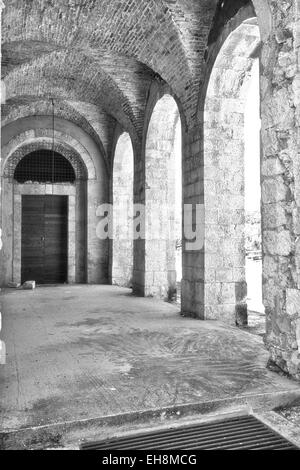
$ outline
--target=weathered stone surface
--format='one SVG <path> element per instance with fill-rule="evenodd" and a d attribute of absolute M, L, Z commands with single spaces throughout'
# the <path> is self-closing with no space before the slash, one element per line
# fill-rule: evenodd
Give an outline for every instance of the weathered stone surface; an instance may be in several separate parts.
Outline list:
<path fill-rule="evenodd" d="M 16 282 L 9 282 L 7 286 L 9 288 L 19 288 L 21 284 Z"/>
<path fill-rule="evenodd" d="M 296 289 L 287 289 L 286 298 L 286 308 L 287 314 L 291 316 L 298 315 L 300 316 L 300 290 Z"/>
<path fill-rule="evenodd" d="M 262 185 L 262 199 L 263 203 L 267 204 L 274 203 L 287 200 L 288 189 L 282 177 L 278 177 L 269 180 L 265 180 Z"/>
<path fill-rule="evenodd" d="M 286 208 L 284 204 L 272 203 L 274 204 L 267 204 L 263 207 L 263 211 L 262 211 L 264 222 L 264 226 L 265 230 L 268 230 L 278 228 L 284 226 L 286 223 Z"/>
<path fill-rule="evenodd" d="M 287 230 L 283 230 L 279 232 L 273 231 L 265 231 L 264 236 L 265 234 L 265 242 L 264 247 L 267 253 L 271 255 L 278 255 L 287 256 L 291 253 L 292 247 L 292 241 L 290 232 Z"/>
<path fill-rule="evenodd" d="M 262 175 L 268 177 L 276 176 L 279 175 L 284 174 L 284 168 L 281 162 L 278 158 L 272 158 L 268 159 L 263 162 L 262 171 Z"/>
<path fill-rule="evenodd" d="M 27 290 L 34 290 L 36 287 L 36 282 L 34 281 L 25 281 L 22 285 L 22 289 Z"/>
<path fill-rule="evenodd" d="M 300 353 L 300 320 L 299 318 L 296 322 L 296 336 L 298 348 L 299 355 Z"/>
<path fill-rule="evenodd" d="M 268 256 L 264 264 L 264 299 L 268 316 L 266 342 L 272 358 L 281 368 L 295 377 L 300 379 L 300 369 L 299 350 L 297 352 L 299 304 L 299 253 L 297 240 L 299 231 L 298 213 L 300 201 L 299 194 L 299 177 L 297 152 L 299 147 L 299 137 L 296 124 L 299 120 L 299 86 L 298 55 L 299 40 L 298 36 L 299 16 L 293 0 L 281 2 L 272 2 L 271 8 L 276 42 L 263 46 L 262 60 L 263 78 L 263 91 L 262 110 L 263 132 L 262 138 L 265 158 L 263 181 L 263 243 Z M 277 165 L 270 169 L 270 157 L 273 162 L 280 160 L 283 174 Z M 276 179 L 270 172 L 277 174 Z"/>

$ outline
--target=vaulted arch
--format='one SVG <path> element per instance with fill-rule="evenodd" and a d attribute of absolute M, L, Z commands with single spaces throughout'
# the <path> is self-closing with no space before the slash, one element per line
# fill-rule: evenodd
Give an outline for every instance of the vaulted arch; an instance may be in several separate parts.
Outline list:
<path fill-rule="evenodd" d="M 205 308 L 204 318 L 219 318 L 234 323 L 247 323 L 247 292 L 245 262 L 246 257 L 245 246 L 245 117 L 246 100 L 256 57 L 255 53 L 260 43 L 259 29 L 255 20 L 247 19 L 227 37 L 216 59 L 210 76 L 204 108 L 204 188 L 205 226 Z"/>
<path fill-rule="evenodd" d="M 176 299 L 177 282 L 182 280 L 177 278 L 176 267 L 176 250 L 181 248 L 181 208 L 181 191 L 182 185 L 181 162 L 181 138 L 182 130 L 179 110 L 176 102 L 171 95 L 165 93 L 156 103 L 150 116 L 150 120 L 146 129 L 144 170 L 145 176 L 145 270 L 144 295 L 156 296 L 168 299 Z"/>
<path fill-rule="evenodd" d="M 134 155 L 132 143 L 128 133 L 122 132 L 119 136 L 117 140 L 114 152 L 112 180 L 113 223 L 112 258 L 112 284 L 128 287 L 132 287 L 133 263 L 133 196 L 134 174 Z"/>

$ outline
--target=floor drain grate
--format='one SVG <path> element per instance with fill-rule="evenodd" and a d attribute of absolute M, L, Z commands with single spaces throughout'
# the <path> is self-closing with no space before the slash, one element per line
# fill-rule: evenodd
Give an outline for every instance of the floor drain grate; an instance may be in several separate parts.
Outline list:
<path fill-rule="evenodd" d="M 231 450 L 300 450 L 294 445 L 261 422 L 252 416 L 243 416 L 221 421 L 184 427 L 161 430 L 154 432 L 120 437 L 107 440 L 83 444 L 80 449 L 85 450 L 142 450 L 157 449 L 170 450 L 174 449 L 181 450 L 220 450 L 224 449 Z"/>

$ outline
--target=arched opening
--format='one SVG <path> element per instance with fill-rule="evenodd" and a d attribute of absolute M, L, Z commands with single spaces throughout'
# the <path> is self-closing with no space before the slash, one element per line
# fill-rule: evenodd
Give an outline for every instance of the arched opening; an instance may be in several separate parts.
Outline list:
<path fill-rule="evenodd" d="M 145 227 L 145 295 L 159 297 L 170 300 L 180 301 L 180 289 L 182 274 L 182 134 L 180 114 L 174 98 L 169 95 L 164 95 L 156 104 L 151 116 L 146 139 L 145 162 L 145 178 L 146 182 L 145 199 L 146 222 Z"/>
<path fill-rule="evenodd" d="M 128 133 L 123 133 L 119 138 L 115 149 L 113 173 L 113 248 L 112 271 L 112 284 L 130 288 L 132 284 L 133 258 L 133 191 L 134 169 L 134 160 L 133 149 L 131 139 Z"/>
<path fill-rule="evenodd" d="M 261 296 L 262 277 L 261 268 L 261 224 L 260 201 L 260 130 L 259 59 L 260 35 L 256 17 L 245 21 L 229 35 L 218 54 L 211 73 L 206 95 L 204 119 L 204 166 L 205 222 L 205 274 L 206 280 L 205 303 L 205 318 L 216 318 L 241 325 L 248 324 L 248 312 L 247 307 L 259 310 L 258 314 L 263 312 Z M 247 283 L 249 288 L 248 292 L 251 298 L 247 295 Z"/>
<path fill-rule="evenodd" d="M 86 201 L 87 187 L 87 170 L 80 157 L 76 152 L 61 144 L 55 144 L 55 150 L 50 148 L 46 141 L 44 144 L 36 141 L 17 148 L 7 159 L 3 173 L 3 200 L 7 207 L 11 207 L 10 216 L 5 225 L 4 238 L 4 254 L 9 256 L 10 261 L 4 274 L 6 282 L 22 283 L 26 281 L 33 280 L 40 284 L 85 283 L 87 279 L 87 205 Z"/>
<path fill-rule="evenodd" d="M 74 183 L 76 178 L 74 170 L 70 162 L 60 154 L 46 149 L 40 149 L 29 154 L 22 158 L 16 167 L 14 174 L 14 179 L 19 183 L 34 182 L 43 183 L 60 183 L 65 182 Z"/>
<path fill-rule="evenodd" d="M 248 326 L 254 327 L 260 332 L 265 332 L 265 311 L 262 298 L 262 242 L 261 219 L 261 192 L 260 173 L 261 151 L 260 133 L 261 129 L 260 112 L 259 62 L 258 57 L 254 62 L 251 73 L 251 77 L 245 103 L 244 126 L 245 124 L 245 235 L 246 261 L 247 304 L 248 316 Z"/>

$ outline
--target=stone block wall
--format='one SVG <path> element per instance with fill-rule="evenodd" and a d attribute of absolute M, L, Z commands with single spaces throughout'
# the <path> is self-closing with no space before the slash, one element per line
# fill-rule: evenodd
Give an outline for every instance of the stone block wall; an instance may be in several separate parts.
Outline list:
<path fill-rule="evenodd" d="M 263 298 L 267 316 L 267 327 L 266 344 L 270 352 L 271 359 L 284 370 L 300 379 L 300 274 L 299 227 L 300 205 L 299 191 L 300 185 L 299 170 L 300 152 L 300 135 L 299 131 L 300 113 L 300 0 L 271 2 L 273 20 L 273 28 L 268 40 L 264 43 L 262 53 L 262 75 L 261 79 L 262 99 L 262 121 L 263 125 L 262 136 L 263 158 L 262 173 L 263 261 Z"/>
<path fill-rule="evenodd" d="M 187 250 L 187 240 L 184 236 L 183 241 L 183 274 L 181 290 L 182 313 L 204 319 L 205 317 L 204 296 L 205 273 L 204 275 L 205 263 L 204 245 L 199 249 L 196 245 L 194 250 Z M 183 148 L 183 200 L 184 204 L 192 204 L 195 208 L 197 204 L 204 205 L 204 165 L 202 148 L 203 142 L 203 131 L 199 122 L 195 127 L 189 130 L 185 136 Z M 205 219 L 198 221 L 201 225 L 200 232 L 204 232 Z M 195 210 L 193 216 L 195 222 Z"/>

